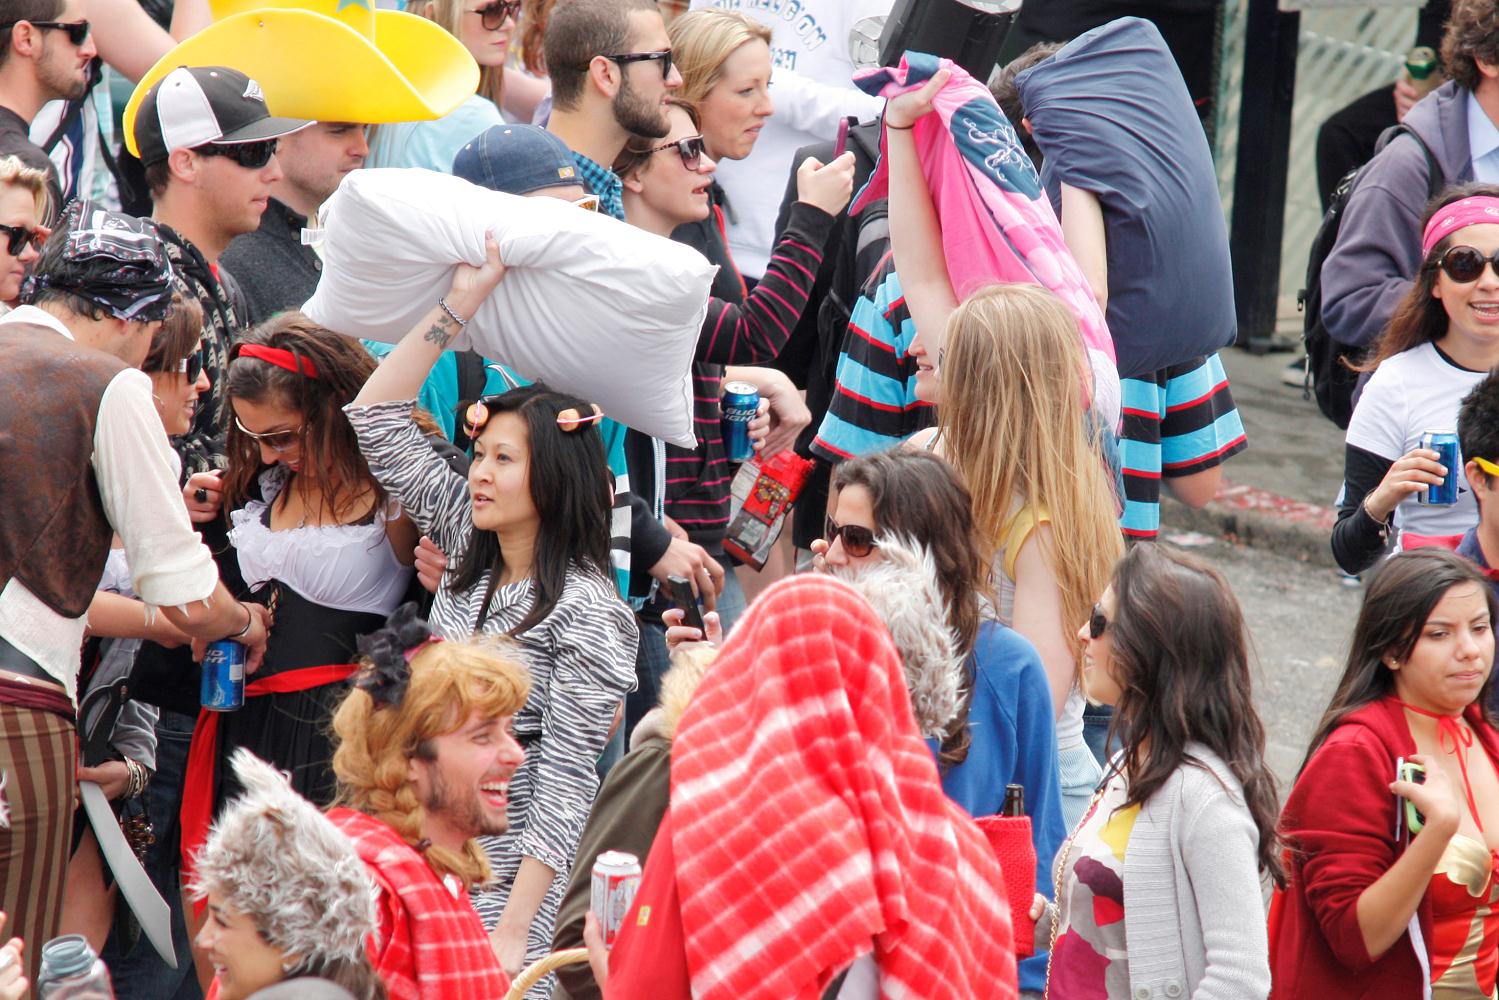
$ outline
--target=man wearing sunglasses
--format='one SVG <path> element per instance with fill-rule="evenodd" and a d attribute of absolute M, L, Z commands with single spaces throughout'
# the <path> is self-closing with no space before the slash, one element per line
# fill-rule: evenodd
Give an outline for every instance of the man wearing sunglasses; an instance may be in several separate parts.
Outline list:
<path fill-rule="evenodd" d="M 555 8 L 545 30 L 545 55 L 553 87 L 553 111 L 547 128 L 571 149 L 579 170 L 590 191 L 600 197 L 602 210 L 620 221 L 624 220 L 620 179 L 609 168 L 632 136 L 660 139 L 671 130 L 664 102 L 669 92 L 681 86 L 681 76 L 673 66 L 670 41 L 654 0 L 572 0 Z"/>
<path fill-rule="evenodd" d="M 172 265 L 152 223 L 75 201 L 44 248 L 22 298 L 26 303 L 0 319 L 0 487 L 0 772 L 5 773 L 12 829 L 34 831 L 25 837 L 0 837 L 0 906 L 28 943 L 29 976 L 35 977 L 35 945 L 57 934 L 74 807 L 76 735 L 73 719 L 86 617 L 115 534 L 121 537 L 139 597 L 181 630 L 202 641 L 231 639 L 247 646 L 249 670 L 263 657 L 269 619 L 264 608 L 238 603 L 224 587 L 208 549 L 193 531 L 181 498 L 172 455 L 142 365 L 172 301 Z"/>
<path fill-rule="evenodd" d="M 315 226 L 318 211 L 346 175 L 363 166 L 370 152 L 365 126 L 348 122 L 316 122 L 308 127 L 280 138 L 276 156 L 283 175 L 271 185 L 270 199 L 256 231 L 235 237 L 223 254 L 222 261 L 238 281 L 248 306 L 248 323 L 253 326 L 279 312 L 300 307 L 314 293 L 321 270 L 321 261 L 314 249 L 301 241 L 304 227 Z"/>
<path fill-rule="evenodd" d="M 56 169 L 44 151 L 30 140 L 29 130 L 31 122 L 48 101 L 80 99 L 87 90 L 89 65 L 97 54 L 85 16 L 84 0 L 9 0 L 0 7 L 0 155 L 15 155 L 28 165 L 48 173 L 49 219 L 55 219 L 62 208 L 62 191 Z"/>
<path fill-rule="evenodd" d="M 257 230 L 274 187 L 284 176 L 275 154 L 279 139 L 306 127 L 309 122 L 272 116 L 258 84 L 241 72 L 224 67 L 181 67 L 168 74 L 146 92 L 136 116 L 133 136 L 154 202 L 154 215 L 173 262 L 178 292 L 199 301 L 204 315 L 204 362 L 211 384 L 189 434 L 173 440 L 189 474 L 201 474 L 223 466 L 223 436 L 226 416 L 223 382 L 229 346 L 249 322 L 242 291 L 218 260 L 233 238 Z"/>

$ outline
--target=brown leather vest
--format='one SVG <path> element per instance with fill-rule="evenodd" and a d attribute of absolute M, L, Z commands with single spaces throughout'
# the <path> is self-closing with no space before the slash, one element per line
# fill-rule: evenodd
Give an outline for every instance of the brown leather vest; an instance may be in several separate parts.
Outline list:
<path fill-rule="evenodd" d="M 86 613 L 105 566 L 112 535 L 91 461 L 100 400 L 112 379 L 128 366 L 114 357 L 80 345 L 43 326 L 13 323 L 0 325 L 0 589 L 14 578 L 57 614 L 74 619 Z"/>

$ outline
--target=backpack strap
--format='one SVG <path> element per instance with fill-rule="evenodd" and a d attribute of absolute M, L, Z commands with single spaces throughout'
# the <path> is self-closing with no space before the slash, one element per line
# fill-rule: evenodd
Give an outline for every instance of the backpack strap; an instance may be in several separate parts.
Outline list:
<path fill-rule="evenodd" d="M 461 403 L 473 402 L 483 396 L 487 378 L 484 359 L 476 350 L 455 351 L 458 397 Z M 470 441 L 464 422 L 460 419 L 455 419 L 453 438 L 454 445 L 462 452 L 466 452 Z"/>
<path fill-rule="evenodd" d="M 1402 123 L 1391 126 L 1382 133 L 1375 145 L 1376 153 L 1384 148 L 1397 137 L 1403 134 L 1412 138 L 1421 150 L 1426 161 L 1428 180 L 1428 200 L 1439 194 L 1446 185 L 1445 175 L 1430 148 L 1420 135 Z"/>

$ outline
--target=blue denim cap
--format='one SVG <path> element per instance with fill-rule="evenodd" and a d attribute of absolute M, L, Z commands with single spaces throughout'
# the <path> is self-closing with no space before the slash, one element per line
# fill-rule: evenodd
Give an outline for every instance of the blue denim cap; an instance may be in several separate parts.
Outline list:
<path fill-rule="evenodd" d="M 454 175 L 478 185 L 508 194 L 521 195 L 551 187 L 583 184 L 571 151 L 561 139 L 537 126 L 516 124 L 492 126 L 462 147 L 455 157 L 452 167 Z"/>

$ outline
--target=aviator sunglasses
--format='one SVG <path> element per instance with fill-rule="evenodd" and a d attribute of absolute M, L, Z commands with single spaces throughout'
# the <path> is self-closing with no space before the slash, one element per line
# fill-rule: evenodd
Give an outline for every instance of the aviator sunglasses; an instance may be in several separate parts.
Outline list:
<path fill-rule="evenodd" d="M 0 224 L 0 233 L 4 234 L 7 240 L 6 249 L 9 255 L 13 257 L 18 257 L 30 247 L 40 248 L 44 238 L 40 232 L 25 227 Z"/>
<path fill-rule="evenodd" d="M 494 2 L 475 8 L 471 12 L 480 16 L 482 26 L 485 30 L 492 31 L 499 30 L 506 21 L 517 16 L 521 7 L 521 0 L 494 0 Z"/>
<path fill-rule="evenodd" d="M 234 421 L 238 430 L 254 441 L 265 446 L 278 453 L 284 453 L 296 444 L 304 428 L 300 427 L 291 430 L 262 433 L 255 433 L 246 428 L 236 415 Z"/>
<path fill-rule="evenodd" d="M 836 540 L 841 539 L 846 553 L 853 558 L 865 558 L 878 546 L 874 539 L 874 533 L 871 528 L 855 525 L 847 525 L 839 526 L 829 515 L 825 523 L 825 537 L 830 545 Z"/>
<path fill-rule="evenodd" d="M 193 148 L 195 152 L 205 156 L 223 156 L 234 160 L 242 167 L 249 169 L 259 169 L 265 167 L 277 151 L 278 140 L 273 138 L 241 143 L 211 143 Z"/>
<path fill-rule="evenodd" d="M 704 150 L 704 140 L 702 135 L 698 134 L 651 148 L 648 152 L 652 155 L 659 152 L 675 148 L 685 168 L 690 171 L 698 170 Z"/>
<path fill-rule="evenodd" d="M 1496 275 L 1499 275 L 1499 250 L 1490 256 L 1486 256 L 1479 250 L 1471 246 L 1461 245 L 1448 249 L 1438 261 L 1438 266 L 1452 281 L 1465 284 L 1476 281 L 1481 277 L 1486 264 L 1494 265 Z"/>

